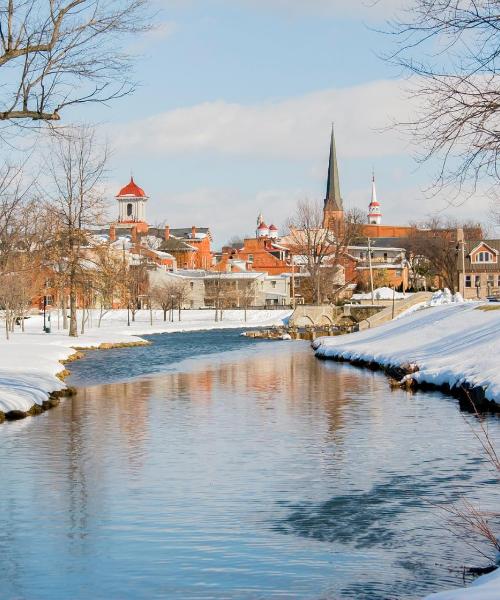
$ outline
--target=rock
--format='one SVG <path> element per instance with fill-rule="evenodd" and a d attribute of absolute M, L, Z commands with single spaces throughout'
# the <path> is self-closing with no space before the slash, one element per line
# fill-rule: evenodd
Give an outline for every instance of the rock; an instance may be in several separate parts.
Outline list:
<path fill-rule="evenodd" d="M 59 380 L 64 381 L 64 379 L 70 375 L 70 373 L 68 370 L 64 369 L 56 375 Z"/>
<path fill-rule="evenodd" d="M 27 413 L 28 415 L 33 416 L 41 414 L 43 412 L 44 412 L 43 406 L 42 406 L 38 404 L 34 404 Z"/>
<path fill-rule="evenodd" d="M 6 419 L 5 414 L 4 412 L 0 411 L 0 423 L 3 423 L 5 420 Z"/>
<path fill-rule="evenodd" d="M 19 420 L 26 418 L 28 415 L 28 413 L 24 411 L 18 410 L 13 410 L 6 413 L 5 414 L 5 418 L 10 421 Z"/>

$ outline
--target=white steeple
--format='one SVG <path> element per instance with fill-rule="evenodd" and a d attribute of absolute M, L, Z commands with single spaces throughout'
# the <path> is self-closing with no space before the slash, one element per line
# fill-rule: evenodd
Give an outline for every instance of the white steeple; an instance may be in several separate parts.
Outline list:
<path fill-rule="evenodd" d="M 380 225 L 381 223 L 382 214 L 380 210 L 380 204 L 377 199 L 377 195 L 375 179 L 375 175 L 373 172 L 372 178 L 372 182 L 371 201 L 369 205 L 368 218 L 368 223 L 371 224 Z"/>

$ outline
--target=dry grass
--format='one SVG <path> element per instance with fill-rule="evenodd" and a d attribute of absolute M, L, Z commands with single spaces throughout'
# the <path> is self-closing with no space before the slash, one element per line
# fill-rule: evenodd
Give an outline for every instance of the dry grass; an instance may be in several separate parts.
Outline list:
<path fill-rule="evenodd" d="M 475 310 L 487 311 L 491 311 L 500 310 L 500 303 L 495 304 L 489 304 L 480 306 Z"/>

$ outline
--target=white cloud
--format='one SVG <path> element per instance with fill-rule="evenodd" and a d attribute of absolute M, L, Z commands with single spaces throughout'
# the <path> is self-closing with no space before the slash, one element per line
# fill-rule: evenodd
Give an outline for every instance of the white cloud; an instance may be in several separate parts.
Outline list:
<path fill-rule="evenodd" d="M 373 20 L 383 19 L 389 17 L 402 7 L 404 1 L 400 0 L 239 0 L 240 3 L 252 5 L 264 9 L 277 9 L 285 11 L 288 15 L 292 11 L 297 12 L 318 13 L 357 17 Z"/>
<path fill-rule="evenodd" d="M 208 102 L 190 107 L 175 109 L 144 119 L 113 128 L 110 134 L 114 144 L 121 154 L 138 153 L 151 156 L 164 156 L 208 152 L 231 156 L 278 159 L 316 159 L 324 155 L 325 137 L 331 122 L 335 121 L 336 136 L 343 157 L 350 158 L 391 156 L 407 152 L 407 141 L 396 129 L 382 130 L 393 122 L 407 118 L 409 108 L 402 83 L 398 81 L 381 80 L 353 87 L 315 92 L 295 98 L 250 105 L 230 103 L 224 101 Z"/>
<path fill-rule="evenodd" d="M 211 4 L 220 6 L 229 5 L 233 7 L 237 5 L 252 7 L 262 11 L 278 11 L 283 13 L 286 18 L 303 14 L 323 14 L 337 16 L 342 16 L 372 20 L 386 19 L 392 16 L 405 5 L 404 0 L 211 0 Z M 205 9 L 210 0 L 158 0 L 158 2 L 167 8 L 176 8 L 184 6 L 191 6 L 202 5 Z"/>
<path fill-rule="evenodd" d="M 164 21 L 156 24 L 149 30 L 139 35 L 133 43 L 128 48 L 129 52 L 135 54 L 144 52 L 147 49 L 172 36 L 175 32 L 177 28 L 177 24 L 172 21 Z"/>

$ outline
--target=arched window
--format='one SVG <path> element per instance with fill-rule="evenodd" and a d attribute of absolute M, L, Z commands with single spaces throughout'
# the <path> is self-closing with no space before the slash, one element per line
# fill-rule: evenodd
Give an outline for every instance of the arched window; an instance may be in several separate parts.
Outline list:
<path fill-rule="evenodd" d="M 128 205 L 127 203 L 127 216 L 130 217 L 132 216 L 133 210 L 133 206 L 130 202 Z"/>

